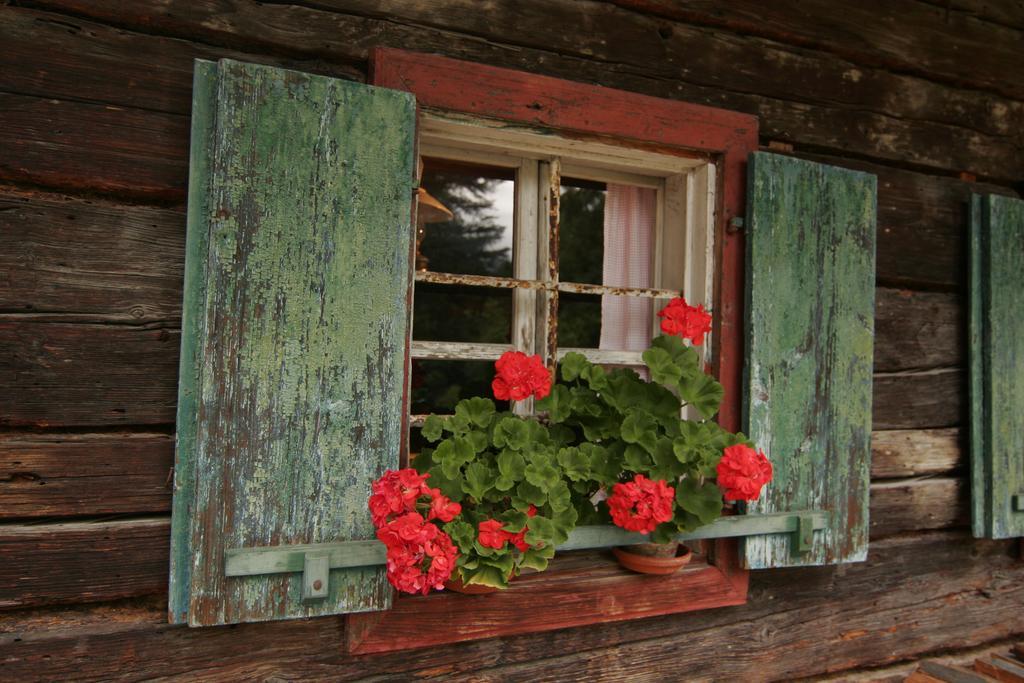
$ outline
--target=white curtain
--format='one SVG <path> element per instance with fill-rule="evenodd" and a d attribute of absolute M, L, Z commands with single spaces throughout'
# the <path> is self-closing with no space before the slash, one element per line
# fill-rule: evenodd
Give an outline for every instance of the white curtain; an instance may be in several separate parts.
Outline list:
<path fill-rule="evenodd" d="M 609 286 L 632 287 L 652 287 L 651 261 L 656 215 L 656 190 L 625 185 L 607 184 L 604 214 L 604 238 L 603 283 Z M 641 351 L 649 347 L 652 331 L 651 299 L 608 295 L 602 297 L 600 349 Z"/>

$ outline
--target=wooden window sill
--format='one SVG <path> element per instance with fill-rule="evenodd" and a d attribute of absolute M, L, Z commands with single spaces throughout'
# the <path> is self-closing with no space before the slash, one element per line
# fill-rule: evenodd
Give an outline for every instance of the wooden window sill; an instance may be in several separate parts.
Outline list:
<path fill-rule="evenodd" d="M 735 541 L 715 542 L 716 565 L 709 564 L 705 557 L 697 554 L 691 564 L 670 576 L 647 576 L 620 568 L 610 550 L 571 551 L 558 555 L 545 572 L 525 574 L 515 579 L 507 590 L 484 595 L 468 595 L 445 591 L 423 596 L 398 596 L 389 611 L 346 615 L 346 650 L 352 655 L 420 648 L 470 640 L 524 634 L 611 621 L 620 621 L 745 603 L 748 583 L 747 571 L 736 569 Z"/>

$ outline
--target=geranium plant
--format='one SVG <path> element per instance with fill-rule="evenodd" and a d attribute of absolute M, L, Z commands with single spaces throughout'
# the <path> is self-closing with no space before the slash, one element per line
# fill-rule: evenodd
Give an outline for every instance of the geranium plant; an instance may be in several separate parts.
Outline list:
<path fill-rule="evenodd" d="M 663 332 L 642 355 L 651 380 L 626 367 L 609 371 L 574 352 L 561 360 L 557 385 L 538 357 L 510 351 L 498 359 L 492 389 L 497 399 L 516 401 L 534 397 L 541 414 L 533 419 L 498 410 L 489 398 L 470 398 L 457 403 L 454 416 L 428 416 L 421 433 L 433 445 L 415 456 L 412 469 L 390 472 L 375 484 L 370 506 L 379 537 L 388 547 L 388 579 L 402 591 L 424 593 L 450 579 L 503 589 L 524 567 L 542 571 L 576 525 L 610 523 L 648 535 L 653 543 L 669 543 L 678 534 L 712 522 L 723 513 L 723 500 L 754 500 L 772 476 L 772 466 L 743 434 L 731 433 L 712 421 L 723 398 L 723 387 L 704 371 L 696 348 L 710 330 L 711 315 L 677 297 L 659 313 Z M 694 420 L 682 417 L 686 406 L 696 413 Z"/>

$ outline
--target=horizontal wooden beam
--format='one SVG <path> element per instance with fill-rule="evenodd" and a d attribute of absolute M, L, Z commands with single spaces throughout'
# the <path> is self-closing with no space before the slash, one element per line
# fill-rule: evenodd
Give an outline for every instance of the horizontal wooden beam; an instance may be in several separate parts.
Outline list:
<path fill-rule="evenodd" d="M 831 672 L 865 666 L 877 667 L 934 652 L 977 646 L 1024 633 L 1024 569 L 1011 542 L 974 541 L 967 533 L 934 533 L 873 543 L 868 563 L 847 566 L 841 573 L 831 568 L 800 569 L 755 573 L 748 604 L 730 608 L 396 653 L 351 657 L 339 652 L 346 635 L 340 619 L 330 618 L 200 629 L 168 625 L 161 604 L 134 602 L 6 614 L 0 647 L 5 676 L 15 680 L 114 679 L 126 670 L 143 679 L 160 677 L 241 679 L 279 677 L 354 680 L 376 676 L 407 679 L 435 677 L 505 680 L 621 680 L 628 677 L 662 678 L 665 671 L 700 671 L 704 677 L 725 680 L 785 679 L 800 676 L 817 678 Z M 485 597 L 469 597 L 480 604 L 483 617 L 492 601 Z M 729 650 L 743 655 L 708 658 L 706 653 Z"/>

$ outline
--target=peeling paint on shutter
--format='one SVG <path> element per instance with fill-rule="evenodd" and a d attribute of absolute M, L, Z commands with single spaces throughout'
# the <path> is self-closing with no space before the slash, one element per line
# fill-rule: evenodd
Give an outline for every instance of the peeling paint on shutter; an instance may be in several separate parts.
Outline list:
<path fill-rule="evenodd" d="M 832 514 L 827 528 L 815 532 L 809 553 L 796 553 L 793 535 L 769 535 L 745 539 L 744 563 L 751 568 L 823 565 L 867 559 L 875 275 L 876 178 L 872 175 L 768 153 L 753 153 L 748 171 L 747 265 L 746 396 L 744 401 L 746 433 L 770 458 L 776 475 L 759 500 L 748 505 L 748 512 L 825 510 Z"/>
<path fill-rule="evenodd" d="M 303 603 L 301 574 L 225 578 L 225 549 L 374 538 L 366 503 L 371 480 L 398 464 L 405 426 L 405 391 L 410 317 L 412 212 L 415 148 L 415 100 L 408 93 L 224 59 L 216 64 L 197 61 L 194 96 L 187 249 L 170 590 L 170 621 L 201 625 L 269 620 L 387 609 L 392 594 L 380 567 L 330 571 L 327 598 Z"/>
<path fill-rule="evenodd" d="M 1007 197 L 974 195 L 971 205 L 970 273 L 970 314 L 972 512 L 974 536 L 981 538 L 1008 538 L 1024 536 L 1024 295 L 1024 201 Z"/>

